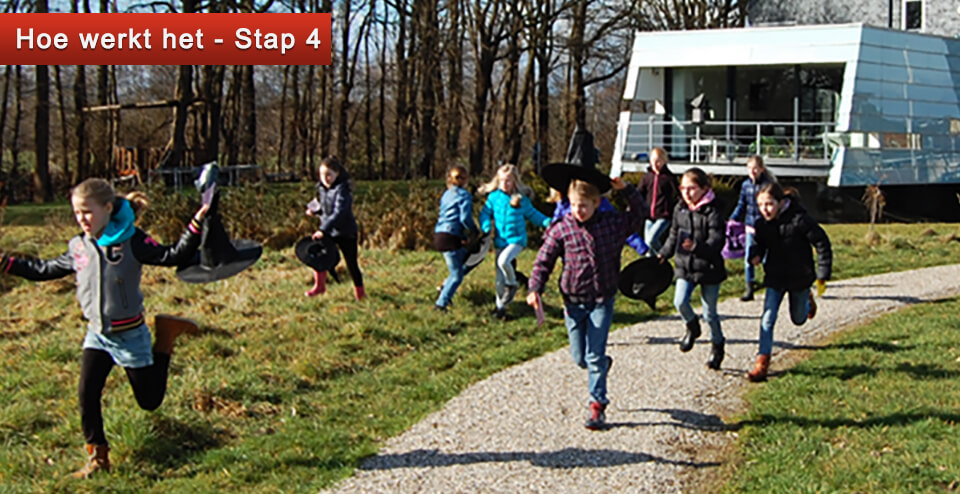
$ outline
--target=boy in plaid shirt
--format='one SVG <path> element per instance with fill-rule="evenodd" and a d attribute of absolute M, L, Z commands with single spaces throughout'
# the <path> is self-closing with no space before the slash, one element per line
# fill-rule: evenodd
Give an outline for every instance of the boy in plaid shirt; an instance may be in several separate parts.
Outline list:
<path fill-rule="evenodd" d="M 627 236 L 634 232 L 646 220 L 648 208 L 639 192 L 616 177 L 610 181 L 612 189 L 625 194 L 630 209 L 625 213 L 614 211 L 596 211 L 602 198 L 598 186 L 582 180 L 571 180 L 568 192 L 572 210 L 547 230 L 529 279 L 527 303 L 535 308 L 541 308 L 541 295 L 557 258 L 563 258 L 563 268 L 559 282 L 564 301 L 564 314 L 574 363 L 589 370 L 590 414 L 585 426 L 592 430 L 602 429 L 605 420 L 604 411 L 609 401 L 606 395 L 606 379 L 613 360 L 604 352 L 612 317 L 620 266 L 621 252 Z"/>

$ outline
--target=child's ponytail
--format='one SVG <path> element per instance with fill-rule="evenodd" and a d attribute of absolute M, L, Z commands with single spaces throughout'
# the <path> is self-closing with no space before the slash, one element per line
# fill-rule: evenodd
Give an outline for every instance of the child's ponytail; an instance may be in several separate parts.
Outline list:
<path fill-rule="evenodd" d="M 145 193 L 138 191 L 134 191 L 125 195 L 125 197 L 129 202 L 134 212 L 134 214 L 139 216 L 141 212 L 145 210 L 149 205 L 149 200 Z"/>

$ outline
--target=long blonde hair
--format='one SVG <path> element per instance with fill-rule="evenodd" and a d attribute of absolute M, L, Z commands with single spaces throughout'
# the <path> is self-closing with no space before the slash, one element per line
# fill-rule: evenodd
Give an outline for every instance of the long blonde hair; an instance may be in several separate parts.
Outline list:
<path fill-rule="evenodd" d="M 89 178 L 76 185 L 71 191 L 71 196 L 84 200 L 87 199 L 92 199 L 99 204 L 104 205 L 115 202 L 118 197 L 115 189 L 108 181 L 98 178 Z M 149 205 L 149 201 L 147 197 L 143 192 L 134 191 L 120 197 L 128 200 L 135 214 L 137 214 L 146 209 Z"/>
<path fill-rule="evenodd" d="M 513 164 L 504 164 L 499 167 L 491 180 L 478 188 L 478 193 L 483 194 L 487 194 L 496 190 L 500 187 L 500 174 L 512 175 L 515 183 L 515 188 L 511 195 L 510 205 L 515 208 L 520 206 L 524 195 L 528 196 L 532 193 L 532 189 L 523 183 L 520 177 L 519 170 L 517 166 Z"/>

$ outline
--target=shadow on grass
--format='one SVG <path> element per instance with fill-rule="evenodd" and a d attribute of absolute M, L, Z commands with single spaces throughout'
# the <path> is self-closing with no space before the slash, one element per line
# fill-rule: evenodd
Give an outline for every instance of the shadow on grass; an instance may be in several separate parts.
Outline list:
<path fill-rule="evenodd" d="M 824 295 L 822 298 L 826 300 L 889 300 L 913 305 L 930 302 L 930 300 L 911 296 L 901 295 L 886 295 L 868 296 L 864 295 L 848 296 L 844 296 Z"/>
<path fill-rule="evenodd" d="M 163 471 L 167 469 L 175 469 L 192 462 L 195 457 L 207 451 L 219 448 L 224 445 L 225 432 L 210 425 L 200 426 L 160 415 L 155 415 L 152 424 L 152 437 L 150 441 L 144 441 L 140 447 L 131 451 L 131 455 L 135 460 L 140 461 L 158 466 L 157 471 Z"/>
<path fill-rule="evenodd" d="M 400 468 L 444 467 L 449 466 L 488 463 L 528 462 L 532 465 L 545 468 L 562 469 L 609 467 L 653 462 L 663 464 L 699 468 L 719 466 L 714 462 L 694 462 L 668 459 L 643 453 L 603 449 L 565 448 L 557 451 L 541 452 L 491 452 L 443 453 L 436 449 L 417 450 L 405 453 L 380 455 L 372 457 L 361 464 L 359 470 L 386 470 Z"/>
<path fill-rule="evenodd" d="M 845 418 L 835 418 L 815 419 L 796 416 L 769 415 L 764 414 L 756 418 L 742 421 L 737 423 L 738 427 L 749 426 L 755 426 L 760 427 L 781 424 L 790 424 L 802 427 L 817 427 L 836 428 L 845 427 L 868 428 L 888 426 L 903 426 L 932 419 L 939 420 L 945 423 L 950 424 L 960 421 L 960 414 L 940 412 L 921 413 L 901 413 L 867 418 L 860 420 Z"/>
<path fill-rule="evenodd" d="M 650 412 L 667 414 L 672 421 L 648 422 L 609 422 L 607 427 L 612 428 L 625 427 L 670 426 L 694 430 L 713 432 L 735 431 L 742 427 L 738 424 L 727 424 L 717 415 L 706 414 L 691 410 L 674 409 L 641 408 L 624 410 L 629 413 Z"/>
<path fill-rule="evenodd" d="M 940 379 L 955 379 L 960 377 L 960 372 L 946 369 L 935 365 L 923 364 L 900 363 L 895 368 L 875 367 L 860 365 L 818 367 L 814 369 L 790 368 L 770 375 L 803 375 L 820 378 L 835 378 L 843 380 L 847 380 L 862 376 L 874 376 L 881 372 L 892 371 L 908 374 L 911 378 L 919 380 Z"/>
<path fill-rule="evenodd" d="M 459 294 L 465 302 L 477 307 L 492 306 L 495 304 L 495 293 L 491 289 L 469 288 L 471 289 L 462 290 Z"/>
<path fill-rule="evenodd" d="M 844 350 L 867 349 L 882 353 L 894 353 L 914 349 L 917 345 L 896 345 L 891 343 L 870 341 L 862 341 L 849 343 L 820 345 L 810 344 L 795 344 L 788 342 L 778 342 L 774 344 L 779 347 L 791 350 L 826 350 L 835 349 Z"/>

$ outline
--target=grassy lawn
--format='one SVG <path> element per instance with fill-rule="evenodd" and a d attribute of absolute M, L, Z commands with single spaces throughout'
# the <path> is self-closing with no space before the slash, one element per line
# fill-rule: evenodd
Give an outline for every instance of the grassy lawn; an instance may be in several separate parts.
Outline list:
<path fill-rule="evenodd" d="M 724 468 L 724 477 L 729 479 L 722 492 L 888 492 L 895 493 L 956 491 L 960 480 L 960 448 L 956 427 L 960 417 L 960 332 L 960 298 L 908 308 L 841 335 L 810 352 L 809 358 L 746 395 L 751 409 L 736 421 L 740 426 L 736 462 Z"/>
<path fill-rule="evenodd" d="M 123 372 L 113 371 L 104 394 L 104 416 L 114 469 L 111 475 L 80 482 L 63 478 L 84 462 L 75 394 L 83 327 L 72 278 L 40 284 L 1 277 L 0 342 L 0 418 L 0 491 L 33 492 L 89 492 L 105 489 L 118 492 L 203 492 L 229 490 L 236 492 L 311 492 L 350 474 L 361 459 L 375 452 L 386 438 L 397 435 L 471 384 L 501 369 L 566 345 L 555 272 L 546 297 L 549 325 L 537 329 L 531 309 L 516 301 L 509 311 L 517 318 L 504 324 L 489 317 L 493 302 L 493 263 L 488 261 L 466 278 L 448 315 L 432 311 L 436 288 L 447 274 L 441 256 L 434 252 L 363 250 L 360 255 L 370 299 L 355 303 L 349 281 L 332 286 L 325 297 L 305 299 L 311 272 L 294 259 L 292 249 L 270 250 L 252 269 L 230 280 L 206 285 L 188 285 L 177 281 L 171 269 L 146 268 L 143 286 L 148 314 L 167 312 L 195 318 L 203 324 L 203 335 L 181 339 L 174 355 L 166 401 L 156 413 L 138 410 Z M 835 245 L 835 276 L 845 277 L 956 262 L 960 244 L 943 238 L 958 231 L 955 225 L 880 225 L 877 245 L 864 243 L 865 225 L 839 225 L 826 227 Z M 0 248 L 50 258 L 64 252 L 66 239 L 78 229 L 67 220 L 40 226 L 3 227 Z M 614 326 L 624 326 L 672 312 L 670 291 L 662 297 L 657 314 L 625 297 L 618 300 Z M 738 295 L 742 289 L 742 262 L 729 262 L 731 279 L 722 286 L 722 296 Z M 528 249 L 518 258 L 521 270 L 528 273 L 535 253 Z M 635 257 L 625 252 L 625 264 Z"/>

